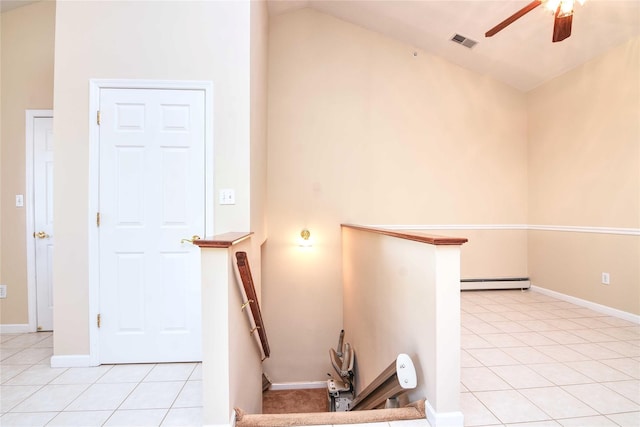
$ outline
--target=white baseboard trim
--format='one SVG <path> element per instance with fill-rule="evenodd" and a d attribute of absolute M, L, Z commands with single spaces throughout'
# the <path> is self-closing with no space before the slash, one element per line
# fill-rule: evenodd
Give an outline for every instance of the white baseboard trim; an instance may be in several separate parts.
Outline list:
<path fill-rule="evenodd" d="M 12 334 L 25 333 L 36 332 L 30 329 L 29 324 L 0 324 L 0 334 Z"/>
<path fill-rule="evenodd" d="M 319 389 L 327 387 L 327 381 L 312 381 L 308 382 L 299 382 L 277 383 L 272 383 L 269 390 L 286 390 L 309 389 Z"/>
<path fill-rule="evenodd" d="M 537 286 L 531 285 L 530 290 L 537 292 L 565 301 L 590 309 L 594 311 L 625 320 L 638 324 L 640 324 L 640 315 L 638 315 L 589 301 L 568 295 L 555 291 Z"/>
<path fill-rule="evenodd" d="M 60 368 L 83 367 L 96 366 L 91 363 L 90 355 L 55 355 L 51 357 L 50 362 L 52 368 Z"/>
<path fill-rule="evenodd" d="M 449 412 L 436 412 L 432 406 L 431 406 L 429 401 L 425 401 L 425 405 L 427 420 L 431 427 L 464 427 L 464 416 L 461 411 Z"/>

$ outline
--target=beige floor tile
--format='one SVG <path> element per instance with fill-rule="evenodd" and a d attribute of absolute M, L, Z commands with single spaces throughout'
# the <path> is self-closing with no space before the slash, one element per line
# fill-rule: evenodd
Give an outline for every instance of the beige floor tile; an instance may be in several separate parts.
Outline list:
<path fill-rule="evenodd" d="M 564 419 L 557 421 L 564 427 L 619 427 L 619 425 L 604 416 L 594 416 L 592 417 L 588 417 L 572 418 Z"/>
<path fill-rule="evenodd" d="M 30 365 L 38 363 L 44 359 L 48 362 L 53 353 L 53 349 L 49 347 L 45 347 L 41 348 L 28 348 L 16 353 L 2 361 L 3 363 L 12 364 L 23 364 Z"/>
<path fill-rule="evenodd" d="M 590 358 L 570 349 L 565 346 L 561 345 L 555 345 L 553 346 L 541 346 L 537 347 L 537 351 L 538 350 L 546 355 L 559 362 L 582 361 L 586 360 L 590 360 Z"/>
<path fill-rule="evenodd" d="M 561 427 L 561 424 L 554 420 L 548 420 L 546 421 L 530 422 L 511 424 L 506 424 L 505 427 Z"/>
<path fill-rule="evenodd" d="M 43 385 L 47 384 L 65 372 L 68 368 L 52 368 L 42 365 L 33 365 L 4 383 L 8 385 Z"/>
<path fill-rule="evenodd" d="M 471 355 L 485 366 L 493 366 L 512 365 L 517 364 L 516 360 L 503 351 L 499 349 L 469 349 L 468 352 Z"/>
<path fill-rule="evenodd" d="M 3 348 L 27 348 L 35 344 L 52 336 L 52 333 L 30 333 L 28 334 L 20 334 L 13 338 L 2 343 Z"/>
<path fill-rule="evenodd" d="M 495 373 L 515 389 L 539 387 L 546 387 L 553 386 L 552 383 L 528 367 L 523 365 L 515 365 L 513 366 L 500 366 L 489 368 Z"/>
<path fill-rule="evenodd" d="M 155 365 L 151 364 L 139 365 L 115 365 L 104 375 L 96 382 L 101 383 L 141 382 L 153 368 Z"/>
<path fill-rule="evenodd" d="M 616 422 L 620 426 L 629 427 L 633 427 L 640 426 L 640 412 L 626 412 L 628 413 L 611 414 L 606 417 Z"/>
<path fill-rule="evenodd" d="M 461 346 L 463 349 L 486 348 L 491 348 L 494 346 L 488 342 L 477 335 L 461 335 Z"/>
<path fill-rule="evenodd" d="M 61 412 L 47 424 L 47 427 L 97 427 L 102 426 L 112 413 L 112 411 L 85 411 L 81 412 Z"/>
<path fill-rule="evenodd" d="M 640 347 L 634 344 L 629 342 L 619 341 L 614 341 L 606 344 L 607 348 L 618 353 L 619 353 L 625 357 L 640 357 Z"/>
<path fill-rule="evenodd" d="M 604 334 L 596 330 L 588 329 L 580 329 L 578 330 L 572 330 L 571 333 L 582 338 L 587 341 L 593 343 L 604 343 L 613 341 L 615 339 L 609 335 Z"/>
<path fill-rule="evenodd" d="M 560 344 L 564 345 L 571 344 L 586 343 L 586 340 L 568 331 L 563 331 L 557 330 L 555 331 L 542 331 L 539 333 L 548 338 L 554 342 L 554 344 Z"/>
<path fill-rule="evenodd" d="M 475 322 L 469 322 L 465 323 L 465 327 L 473 332 L 477 334 L 483 334 L 500 333 L 501 331 L 487 322 L 481 321 Z"/>
<path fill-rule="evenodd" d="M 95 382 L 109 371 L 112 367 L 112 365 L 102 365 L 97 367 L 75 368 L 70 368 L 62 374 L 55 378 L 50 384 L 91 384 Z"/>
<path fill-rule="evenodd" d="M 0 417 L 0 425 L 8 427 L 38 427 L 45 426 L 51 419 L 57 415 L 57 412 L 38 412 L 34 413 L 8 413 Z"/>
<path fill-rule="evenodd" d="M 518 390 L 539 408 L 555 419 L 599 415 L 596 411 L 559 387 L 548 387 L 544 388 L 535 388 Z"/>
<path fill-rule="evenodd" d="M 478 367 L 484 366 L 481 362 L 476 359 L 465 350 L 461 350 L 460 356 L 461 360 L 461 368 Z"/>
<path fill-rule="evenodd" d="M 513 336 L 512 334 L 500 333 L 490 334 L 480 335 L 483 339 L 495 346 L 500 348 L 509 347 L 518 347 L 525 346 L 526 344 Z"/>
<path fill-rule="evenodd" d="M 33 348 L 43 348 L 47 347 L 48 348 L 52 348 L 53 346 L 53 336 L 48 336 L 48 337 L 42 340 L 37 342 L 30 347 Z"/>
<path fill-rule="evenodd" d="M 554 359 L 544 354 L 532 347 L 515 347 L 511 348 L 504 348 L 503 351 L 513 358 L 519 362 L 523 364 L 529 364 L 552 363 L 556 361 Z"/>
<path fill-rule="evenodd" d="M 464 415 L 464 422 L 465 426 L 482 426 L 500 424 L 499 420 L 471 393 L 461 393 L 460 399 L 461 409 Z"/>
<path fill-rule="evenodd" d="M 557 344 L 556 342 L 548 338 L 543 335 L 536 332 L 532 332 L 524 332 L 514 333 L 510 334 L 515 338 L 530 346 L 551 345 Z"/>
<path fill-rule="evenodd" d="M 176 382 L 160 382 L 140 383 L 122 404 L 119 409 L 150 409 L 169 408 L 175 400 L 185 383 L 185 381 L 180 381 Z"/>
<path fill-rule="evenodd" d="M 566 362 L 565 365 L 581 373 L 597 382 L 616 381 L 629 380 L 633 378 L 611 367 L 597 361 L 589 360 L 590 361 Z"/>
<path fill-rule="evenodd" d="M 521 312 L 516 311 L 512 312 L 504 312 L 500 314 L 508 320 L 514 321 L 523 320 L 533 320 L 534 318 L 529 315 L 525 312 Z"/>
<path fill-rule="evenodd" d="M 602 321 L 612 326 L 623 327 L 634 327 L 638 328 L 638 325 L 634 323 L 620 318 L 609 316 L 605 316 L 601 318 Z"/>
<path fill-rule="evenodd" d="M 539 364 L 529 365 L 530 368 L 556 385 L 563 385 L 584 384 L 591 383 L 593 380 L 573 369 L 561 363 L 546 363 L 544 364 Z"/>
<path fill-rule="evenodd" d="M 511 333 L 528 332 L 531 330 L 526 327 L 520 324 L 519 321 L 508 321 L 506 322 L 492 322 L 491 324 L 500 331 L 506 333 Z"/>
<path fill-rule="evenodd" d="M 136 383 L 105 383 L 103 384 L 93 384 L 87 389 L 64 410 L 70 411 L 114 410 L 116 410 L 131 393 L 137 385 Z"/>
<path fill-rule="evenodd" d="M 623 341 L 636 339 L 640 338 L 640 333 L 637 329 L 632 327 L 633 328 L 610 328 L 600 329 L 599 331 L 607 335 L 609 335 L 619 340 Z"/>
<path fill-rule="evenodd" d="M 119 410 L 114 412 L 104 425 L 106 427 L 155 427 L 159 426 L 167 413 L 169 409 L 148 409 L 146 410 Z"/>
<path fill-rule="evenodd" d="M 202 364 L 200 363 L 198 363 L 193 372 L 189 378 L 190 382 L 192 380 L 202 380 Z"/>
<path fill-rule="evenodd" d="M 202 381 L 188 381 L 184 386 L 178 395 L 172 407 L 177 408 L 185 408 L 202 407 L 203 405 L 202 394 L 203 396 L 202 387 Z"/>
<path fill-rule="evenodd" d="M 86 385 L 45 385 L 36 392 L 12 409 L 11 412 L 34 412 L 61 411 L 81 394 L 87 387 Z"/>
<path fill-rule="evenodd" d="M 630 400 L 640 405 L 640 380 L 630 380 L 626 381 L 606 382 L 601 384 L 607 387 Z"/>
<path fill-rule="evenodd" d="M 388 423 L 390 427 L 430 427 L 430 425 L 425 418 L 422 420 L 408 420 L 392 421 Z"/>
<path fill-rule="evenodd" d="M 608 388 L 600 384 L 589 384 L 562 386 L 565 391 L 576 397 L 596 410 L 601 414 L 611 414 L 636 411 L 640 410 L 640 406 L 628 399 Z"/>
<path fill-rule="evenodd" d="M 640 379 L 640 360 L 635 359 L 631 358 L 621 358 L 617 359 L 600 360 L 601 362 L 628 375 L 633 378 Z"/>
<path fill-rule="evenodd" d="M 553 326 L 557 329 L 567 331 L 581 329 L 583 329 L 583 326 L 577 323 L 567 319 L 550 319 L 545 322 Z"/>
<path fill-rule="evenodd" d="M 476 368 L 461 368 L 461 381 L 469 391 L 474 391 L 505 390 L 510 389 L 509 384 L 504 381 L 487 367 L 480 367 Z"/>
<path fill-rule="evenodd" d="M 584 344 L 573 344 L 567 345 L 567 347 L 592 359 L 596 360 L 605 359 L 620 358 L 623 356 L 618 353 L 606 348 L 606 344 L 601 345 L 593 343 L 588 343 Z"/>
<path fill-rule="evenodd" d="M 164 363 L 162 364 L 157 364 L 144 379 L 144 382 L 171 381 L 186 381 L 192 373 L 196 366 L 196 363 Z"/>
<path fill-rule="evenodd" d="M 192 426 L 196 427 L 202 425 L 202 408 L 174 408 L 169 410 L 169 411 L 161 425 L 164 427 L 179 427 Z"/>
<path fill-rule="evenodd" d="M 510 320 L 502 315 L 503 314 L 491 312 L 487 312 L 485 313 L 477 313 L 473 314 L 479 319 L 485 322 L 498 321 L 506 321 Z"/>
<path fill-rule="evenodd" d="M 477 392 L 473 394 L 503 423 L 512 423 L 551 420 L 550 416 L 546 414 L 538 408 L 526 398 L 515 390 L 506 390 L 504 391 L 495 391 Z"/>
<path fill-rule="evenodd" d="M 0 388 L 0 413 L 7 412 L 39 390 L 42 386 L 34 386 L 22 385 L 10 386 L 2 385 Z"/>
<path fill-rule="evenodd" d="M 3 384 L 20 373 L 29 368 L 29 366 L 25 365 L 10 365 L 2 364 L 0 370 L 0 384 Z"/>
<path fill-rule="evenodd" d="M 584 326 L 591 329 L 595 329 L 611 327 L 611 325 L 605 322 L 599 317 L 583 317 L 581 318 L 577 318 L 573 319 L 574 322 Z"/>
<path fill-rule="evenodd" d="M 517 322 L 526 328 L 531 331 L 541 332 L 544 331 L 553 331 L 558 329 L 546 320 L 526 320 L 522 321 Z"/>
<path fill-rule="evenodd" d="M 24 350 L 21 348 L 0 348 L 0 361 L 3 361 L 20 352 Z"/>

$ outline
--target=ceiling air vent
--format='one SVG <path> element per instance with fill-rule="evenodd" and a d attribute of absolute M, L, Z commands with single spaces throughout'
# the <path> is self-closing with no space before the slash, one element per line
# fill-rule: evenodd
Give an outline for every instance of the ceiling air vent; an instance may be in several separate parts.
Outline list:
<path fill-rule="evenodd" d="M 470 49 L 474 47 L 477 43 L 477 42 L 459 34 L 455 34 L 451 39 L 451 41 L 455 42 Z"/>

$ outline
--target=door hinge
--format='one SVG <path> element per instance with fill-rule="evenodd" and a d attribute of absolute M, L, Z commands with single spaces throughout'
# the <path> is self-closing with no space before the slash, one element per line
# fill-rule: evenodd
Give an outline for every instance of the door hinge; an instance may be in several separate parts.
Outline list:
<path fill-rule="evenodd" d="M 101 326 L 101 314 L 97 314 L 97 327 L 100 328 Z"/>
<path fill-rule="evenodd" d="M 97 212 L 96 217 L 96 221 L 97 227 L 100 227 L 101 219 L 100 212 Z"/>
<path fill-rule="evenodd" d="M 101 113 L 98 109 L 97 113 L 97 117 L 96 119 L 97 121 L 97 125 L 100 125 L 101 123 Z"/>

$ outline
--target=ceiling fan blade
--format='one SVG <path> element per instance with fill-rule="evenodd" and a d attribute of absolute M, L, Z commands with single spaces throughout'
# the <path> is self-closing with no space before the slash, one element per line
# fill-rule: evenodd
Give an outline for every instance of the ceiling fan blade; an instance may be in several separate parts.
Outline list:
<path fill-rule="evenodd" d="M 556 11 L 554 23 L 553 35 L 552 42 L 559 42 L 567 38 L 571 35 L 573 12 L 567 15 L 561 16 L 560 11 L 560 5 Z"/>
<path fill-rule="evenodd" d="M 502 30 L 515 21 L 539 6 L 543 2 L 540 0 L 534 0 L 526 6 L 503 21 L 485 33 L 485 37 L 490 37 Z"/>

